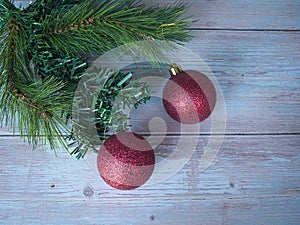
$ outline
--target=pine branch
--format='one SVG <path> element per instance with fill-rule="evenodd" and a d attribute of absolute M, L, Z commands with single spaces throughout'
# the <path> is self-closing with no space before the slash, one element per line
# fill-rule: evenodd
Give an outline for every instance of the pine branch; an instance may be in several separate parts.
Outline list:
<path fill-rule="evenodd" d="M 26 137 L 29 143 L 35 147 L 38 142 L 44 144 L 49 143 L 51 148 L 54 149 L 59 146 L 65 147 L 67 151 L 67 147 L 64 142 L 63 135 L 67 135 L 63 131 L 68 132 L 67 128 L 63 126 L 64 122 L 60 116 L 58 116 L 62 109 L 65 109 L 68 104 L 65 102 L 66 96 L 58 95 L 58 92 L 64 85 L 52 79 L 44 83 L 38 82 L 32 84 L 26 87 L 19 83 L 15 83 L 16 85 L 22 91 L 11 90 L 10 88 L 3 86 L 0 91 L 1 95 L 0 103 L 1 111 L 0 121 L 5 121 L 5 124 L 11 127 L 15 131 L 17 126 L 22 137 Z"/>
<path fill-rule="evenodd" d="M 157 5 L 141 4 L 137 4 L 131 0 L 117 1 L 101 0 L 88 0 L 73 6 L 66 12 L 63 7 L 59 10 L 53 10 L 47 17 L 43 18 L 38 22 L 42 30 L 37 34 L 37 38 L 41 41 L 45 42 L 48 46 L 55 46 L 60 50 L 70 55 L 77 55 L 83 52 L 104 52 L 117 46 L 140 40 L 153 39 L 167 40 L 183 42 L 188 40 L 192 37 L 186 29 L 193 21 L 188 19 L 180 19 L 186 10 L 186 6 L 181 3 L 179 3 L 172 7 L 158 7 Z"/>
<path fill-rule="evenodd" d="M 7 12 L 9 10 L 16 10 L 16 8 L 14 4 L 12 3 L 15 1 L 11 0 L 1 0 L 0 3 L 0 11 L 3 12 Z"/>
<path fill-rule="evenodd" d="M 87 0 L 83 1 L 75 0 L 37 0 L 25 9 L 17 9 L 10 0 L 0 0 L 0 67 L 1 71 L 0 82 L 0 121 L 4 122 L 15 130 L 18 126 L 22 136 L 27 138 L 29 143 L 35 147 L 38 142 L 49 143 L 51 148 L 62 145 L 67 150 L 63 136 L 66 132 L 70 132 L 65 124 L 71 113 L 72 98 L 78 83 L 82 78 L 82 73 L 88 66 L 81 57 L 81 53 L 94 53 L 101 54 L 118 46 L 123 46 L 120 50 L 126 54 L 155 61 L 164 61 L 164 52 L 172 47 L 172 43 L 157 42 L 153 40 L 166 40 L 181 43 L 192 38 L 186 28 L 194 21 L 181 18 L 187 7 L 181 3 L 171 6 L 163 7 L 151 4 L 141 4 L 134 0 Z M 118 72 L 104 71 L 84 77 L 97 86 L 88 85 L 77 102 L 80 118 L 73 111 L 73 128 L 70 138 L 76 137 L 72 144 L 77 145 L 74 151 L 78 157 L 82 157 L 88 149 L 96 151 L 95 145 L 101 143 L 107 136 L 107 132 L 127 129 L 127 116 L 121 111 L 125 106 L 136 106 L 148 100 L 149 90 L 146 85 L 134 80 L 129 81 L 131 75 Z M 144 42 L 136 43 L 141 40 L 152 40 Z"/>
<path fill-rule="evenodd" d="M 35 0 L 23 11 L 28 12 L 37 12 L 38 15 L 43 16 L 47 15 L 48 14 L 56 8 L 60 7 L 64 7 L 66 10 L 71 7 L 75 5 L 73 4 L 77 4 L 81 2 L 80 0 Z"/>
<path fill-rule="evenodd" d="M 1 67 L 0 88 L 0 121 L 5 121 L 5 125 L 9 125 L 15 132 L 17 125 L 22 137 L 26 137 L 29 143 L 35 147 L 38 142 L 42 142 L 44 145 L 47 141 L 53 149 L 57 146 L 63 146 L 67 151 L 67 147 L 65 144 L 62 136 L 63 127 L 60 127 L 63 123 L 57 113 L 60 112 L 70 106 L 70 102 L 66 102 L 67 96 L 60 92 L 64 85 L 53 78 L 48 80 L 43 83 L 40 81 L 33 81 L 34 76 L 28 66 L 30 64 L 26 60 L 26 50 L 28 46 L 28 37 L 25 31 L 24 18 L 20 19 L 18 12 L 9 12 L 5 25 L 0 31 L 0 62 Z"/>

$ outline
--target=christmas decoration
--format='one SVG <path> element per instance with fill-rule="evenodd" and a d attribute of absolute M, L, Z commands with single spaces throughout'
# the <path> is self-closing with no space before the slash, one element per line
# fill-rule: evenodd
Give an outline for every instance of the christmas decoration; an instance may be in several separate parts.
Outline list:
<path fill-rule="evenodd" d="M 123 190 L 127 190 L 134 189 L 141 186 L 148 180 L 152 173 L 154 168 L 155 160 L 154 152 L 151 147 L 147 140 L 146 140 L 141 136 L 137 134 L 130 132 L 121 132 L 109 137 L 104 143 L 101 147 L 98 153 L 97 158 L 97 164 L 99 172 L 104 181 L 111 186 L 117 189 Z"/>
<path fill-rule="evenodd" d="M 167 82 L 164 88 L 163 93 L 163 104 L 166 111 L 173 119 L 181 123 L 186 124 L 193 124 L 201 122 L 208 118 L 213 110 L 215 106 L 216 102 L 216 91 L 212 82 L 203 74 L 197 71 L 189 70 L 183 71 L 181 67 L 175 64 L 172 64 L 170 70 L 171 78 Z"/>
<path fill-rule="evenodd" d="M 97 78 L 105 82 L 91 93 L 88 87 L 76 104 L 83 109 L 89 112 L 90 118 L 84 118 L 81 124 L 74 123 L 72 116 L 72 106 L 74 102 L 74 94 L 81 79 L 93 80 L 93 73 L 85 72 L 92 60 L 91 55 L 100 55 L 120 45 L 141 40 L 152 42 L 156 40 L 168 40 L 174 42 L 187 42 L 191 37 L 187 28 L 193 21 L 181 17 L 187 9 L 184 4 L 180 3 L 169 6 L 164 6 L 153 4 L 143 4 L 133 0 L 83 0 L 36 0 L 26 8 L 18 8 L 9 0 L 0 0 L 0 118 L 1 124 L 11 127 L 14 131 L 18 129 L 22 137 L 26 137 L 29 143 L 34 147 L 39 143 L 49 144 L 52 149 L 63 147 L 68 153 L 71 145 L 75 148 L 73 152 L 78 158 L 83 157 L 86 151 L 91 150 L 98 152 L 94 145 L 101 144 L 107 137 L 107 130 L 111 129 L 115 132 L 127 129 L 126 119 L 121 113 L 119 118 L 112 118 L 111 109 L 116 96 L 121 89 L 127 91 L 123 102 L 119 102 L 120 111 L 126 105 L 135 106 L 147 101 L 149 91 L 147 87 L 132 79 L 130 74 L 119 71 L 109 72 L 105 70 L 97 70 Z M 98 138 L 86 136 L 89 126 L 97 126 Z M 83 102 L 85 95 L 94 94 L 95 106 L 87 105 Z M 146 51 L 148 49 L 125 49 L 129 52 Z M 129 84 L 137 88 L 126 89 Z M 138 99 L 133 98 L 140 95 Z M 69 139 L 65 140 L 66 135 Z"/>
<path fill-rule="evenodd" d="M 105 70 L 101 70 L 96 73 L 85 74 L 84 85 L 77 91 L 73 101 L 75 105 L 77 105 L 76 109 L 72 108 L 79 113 L 74 112 L 72 120 L 73 122 L 72 139 L 75 139 L 74 144 L 80 143 L 70 154 L 76 154 L 78 159 L 84 157 L 87 151 L 90 150 L 94 152 L 98 151 L 95 146 L 101 145 L 104 140 L 109 136 L 107 134 L 110 129 L 116 132 L 127 130 L 128 124 L 127 126 L 128 117 L 121 111 L 125 106 L 132 107 L 130 106 L 138 107 L 139 104 L 146 103 L 149 98 L 149 89 L 145 84 L 140 82 L 137 80 L 130 80 L 133 75 L 131 72 L 127 74 L 120 72 L 115 72 L 107 69 Z M 94 104 L 94 109 L 90 107 Z M 119 95 L 120 91 L 123 94 Z M 113 105 L 115 109 L 112 109 Z"/>

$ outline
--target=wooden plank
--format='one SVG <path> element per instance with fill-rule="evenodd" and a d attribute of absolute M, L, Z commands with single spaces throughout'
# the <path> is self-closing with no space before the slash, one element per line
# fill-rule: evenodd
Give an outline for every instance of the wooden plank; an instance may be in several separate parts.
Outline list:
<path fill-rule="evenodd" d="M 191 16 L 198 21 L 192 25 L 192 28 L 211 29 L 260 29 L 298 30 L 300 29 L 300 2 L 296 0 L 290 0 L 286 1 L 280 0 L 271 0 L 255 1 L 245 0 L 241 1 L 227 0 L 213 0 L 215 1 L 207 0 L 183 0 L 192 6 L 189 11 L 188 16 Z M 166 0 L 162 2 L 161 0 L 151 0 L 151 2 L 155 2 L 172 5 L 178 0 Z M 23 6 L 27 6 L 30 1 L 15 1 L 16 6 L 22 3 Z M 147 3 L 150 1 L 144 1 Z"/>
<path fill-rule="evenodd" d="M 207 1 L 202 1 L 192 0 L 194 1 L 189 1 L 192 5 L 190 13 L 200 20 L 192 27 L 200 28 L 229 29 L 275 29 L 294 30 L 300 28 L 300 2 L 296 0 L 291 0 L 287 1 L 277 0 L 249 1 L 251 0 L 235 1 L 231 0 L 227 1 L 221 0 L 213 1 L 205 0 Z"/>
<path fill-rule="evenodd" d="M 300 129 L 300 78 L 299 74 L 300 68 L 300 35 L 296 32 L 241 32 L 219 31 L 199 31 L 194 33 L 196 37 L 186 48 L 191 50 L 203 60 L 213 72 L 220 86 L 224 96 L 227 114 L 226 133 L 298 133 Z M 169 132 L 181 132 L 182 127 L 179 123 L 172 121 L 164 111 L 160 98 L 153 98 L 148 105 L 141 107 L 136 110 L 132 110 L 132 119 L 133 129 L 138 132 L 149 132 L 148 125 L 152 118 L 156 117 L 160 117 L 167 123 Z M 177 58 L 184 69 L 192 69 L 199 65 L 199 62 L 194 55 L 179 55 Z M 208 119 L 199 125 L 201 132 L 205 133 L 210 131 L 211 120 Z M 155 86 L 162 88 L 164 85 L 158 82 Z M 153 132 L 159 132 L 160 126 L 157 130 L 153 129 Z"/>
<path fill-rule="evenodd" d="M 211 137 L 211 119 L 200 124 L 200 135 L 194 135 L 198 132 L 182 132 L 180 124 L 176 124 L 166 116 L 158 98 L 152 98 L 151 102 L 144 108 L 131 112 L 133 130 L 142 133 L 149 133 L 147 127 L 153 116 L 160 117 L 167 122 L 168 128 L 167 134 L 158 129 L 161 120 L 156 119 L 151 128 L 156 135 L 152 136 L 152 144 L 164 139 L 155 152 L 157 162 L 155 174 L 159 174 L 158 163 L 184 158 L 189 161 L 175 171 L 173 176 L 154 185 L 147 185 L 132 191 L 121 191 L 113 190 L 100 179 L 98 174 L 83 161 L 78 161 L 63 153 L 58 153 L 58 158 L 51 152 L 31 151 L 27 144 L 15 137 L 9 136 L 10 132 L 0 131 L 0 156 L 2 160 L 0 167 L 0 224 L 238 224 L 299 224 L 300 218 L 300 157 L 299 153 L 300 145 L 299 133 L 300 123 L 300 79 L 299 75 L 300 67 L 300 39 L 299 32 L 252 32 L 260 30 L 299 30 L 300 12 L 300 2 L 296 1 L 266 0 L 253 2 L 247 1 L 199 1 L 191 0 L 192 6 L 190 14 L 201 19 L 192 26 L 197 29 L 222 29 L 218 31 L 195 31 L 195 39 L 186 47 L 202 57 L 213 71 L 221 87 L 226 102 L 227 120 L 227 128 L 223 146 L 209 168 L 204 171 L 199 170 L 209 140 L 222 141 L 222 135 L 217 129 Z M 185 69 L 192 69 L 197 63 L 191 56 L 178 56 L 178 61 L 182 61 Z M 140 65 L 141 74 L 147 74 L 144 65 Z M 197 144 L 196 150 L 190 155 L 193 143 Z M 251 30 L 251 32 L 242 32 L 234 31 L 241 29 Z M 174 3 L 174 0 L 167 0 L 163 3 Z M 162 84 L 157 82 L 156 87 L 161 88 Z"/>
<path fill-rule="evenodd" d="M 123 191 L 113 190 L 102 181 L 97 173 L 90 169 L 84 161 L 78 161 L 60 152 L 56 158 L 52 152 L 45 153 L 38 151 L 32 152 L 21 142 L 14 138 L 7 138 L 0 142 L 0 154 L 2 161 L 0 165 L 0 224 L 133 224 L 174 224 L 174 220 L 178 224 L 298 224 L 300 217 L 300 158 L 299 151 L 300 141 L 299 136 L 292 135 L 282 136 L 228 136 L 224 141 L 223 147 L 215 160 L 207 170 L 201 172 L 197 169 L 201 160 L 203 149 L 206 145 L 207 138 L 198 136 L 180 137 L 167 137 L 159 148 L 155 150 L 157 157 L 166 157 L 165 151 L 173 151 L 171 146 L 176 146 L 179 138 L 191 139 L 199 137 L 199 142 L 196 150 L 187 164 L 170 178 L 153 185 L 144 186 L 138 189 L 130 191 Z"/>
<path fill-rule="evenodd" d="M 114 199 L 110 199 L 104 200 L 100 197 L 96 199 L 69 199 L 57 197 L 55 200 L 44 199 L 32 200 L 12 200 L 3 205 L 1 212 L 4 224 L 30 224 L 34 225 L 59 224 L 115 224 L 129 224 L 133 225 L 146 224 L 163 224 L 167 225 L 180 224 L 189 224 L 193 225 L 204 224 L 210 225 L 219 224 L 265 224 L 280 225 L 284 224 L 295 225 L 299 224 L 298 208 L 300 199 L 298 195 L 294 196 L 291 195 L 278 197 L 274 196 L 268 196 L 257 198 L 249 197 L 251 198 L 233 199 L 227 196 L 220 197 L 219 199 L 212 199 L 211 197 L 195 199 L 187 198 L 176 200 L 170 200 L 170 198 L 161 198 L 155 199 L 151 197 L 130 198 L 130 194 L 128 198 L 122 199 L 115 203 Z"/>
<path fill-rule="evenodd" d="M 300 35 L 296 32 L 249 32 L 211 31 L 194 31 L 195 39 L 185 47 L 201 58 L 213 72 L 219 84 L 224 97 L 227 115 L 226 134 L 239 133 L 300 133 L 300 78 L 299 74 L 300 68 Z M 181 133 L 182 126 L 170 118 L 165 112 L 159 97 L 153 97 L 149 104 L 140 107 L 136 110 L 131 110 L 130 122 L 134 131 L 142 133 L 150 132 L 148 126 L 153 117 L 161 117 L 166 124 L 170 133 Z M 157 76 L 168 78 L 167 72 L 162 74 L 157 70 L 148 71 L 149 65 L 142 64 L 135 70 L 138 76 L 153 76 L 151 83 L 153 88 L 161 91 L 163 87 L 161 81 L 156 81 Z M 194 55 L 175 56 L 185 69 L 192 69 L 198 66 L 199 61 L 195 60 Z M 191 129 L 190 133 L 210 133 L 212 121 L 208 119 L 199 125 L 195 132 Z M 160 120 L 153 124 L 152 133 L 161 133 Z M 213 131 L 215 133 L 223 132 L 221 128 Z M 1 134 L 9 134 L 9 132 L 1 130 Z"/>
<path fill-rule="evenodd" d="M 207 0 L 185 0 L 185 2 L 191 5 L 188 15 L 192 16 L 192 18 L 199 20 L 191 26 L 192 28 L 201 29 L 243 29 L 264 30 L 268 29 L 283 30 L 299 30 L 300 26 L 300 2 L 296 0 L 290 0 L 286 1 L 280 0 L 272 0 L 255 1 L 245 0 L 241 1 L 231 0 L 213 0 L 215 1 Z M 176 0 L 166 0 L 162 2 L 161 0 L 153 0 L 163 4 L 174 4 Z"/>

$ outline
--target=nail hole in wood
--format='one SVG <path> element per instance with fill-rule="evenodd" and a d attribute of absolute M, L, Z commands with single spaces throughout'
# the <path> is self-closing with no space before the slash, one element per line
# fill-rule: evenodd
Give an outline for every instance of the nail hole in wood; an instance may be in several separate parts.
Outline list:
<path fill-rule="evenodd" d="M 151 215 L 150 218 L 151 221 L 154 221 L 155 218 L 154 215 Z"/>

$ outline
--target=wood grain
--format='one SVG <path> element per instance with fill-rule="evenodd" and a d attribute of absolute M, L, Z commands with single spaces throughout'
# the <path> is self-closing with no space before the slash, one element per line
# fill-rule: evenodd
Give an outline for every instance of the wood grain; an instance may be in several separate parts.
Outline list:
<path fill-rule="evenodd" d="M 191 4 L 190 15 L 199 20 L 193 26 L 193 28 L 208 29 L 239 29 L 262 30 L 271 29 L 278 30 L 299 30 L 300 26 L 300 2 L 293 0 L 286 1 L 280 0 L 271 0 L 255 1 L 245 0 L 241 1 L 227 0 L 217 0 L 213 1 L 207 0 L 203 1 L 193 0 L 185 1 Z M 176 1 L 169 1 L 172 3 Z"/>
<path fill-rule="evenodd" d="M 187 15 L 198 21 L 193 24 L 191 28 L 202 29 L 239 29 L 262 30 L 300 30 L 300 2 L 296 0 L 290 0 L 286 1 L 282 0 L 271 0 L 255 1 L 245 0 L 241 1 L 227 0 L 186 0 L 182 1 L 192 6 L 191 7 Z M 176 0 L 151 0 L 151 2 L 157 2 L 157 3 L 173 5 L 178 1 Z M 22 4 L 25 8 L 29 3 L 31 1 L 15 1 L 16 5 Z M 147 3 L 149 1 L 143 1 Z"/>
<path fill-rule="evenodd" d="M 224 95 L 227 115 L 226 134 L 255 133 L 300 133 L 300 78 L 299 74 L 300 68 L 300 36 L 298 32 L 251 32 L 241 31 L 237 32 L 225 31 L 194 31 L 195 39 L 185 47 L 197 55 L 202 58 L 214 74 Z M 132 110 L 130 115 L 131 119 L 132 129 L 137 132 L 144 133 L 149 133 L 149 122 L 155 117 L 160 117 L 166 122 L 169 133 L 180 133 L 182 128 L 180 124 L 172 120 L 165 112 L 160 98 L 154 97 L 149 104 L 139 107 L 138 110 Z M 144 76 L 159 74 L 159 76 L 168 77 L 167 72 L 162 74 L 157 70 L 150 71 L 146 66 L 135 70 L 137 75 Z M 181 65 L 186 69 L 194 68 L 198 62 L 192 58 L 193 57 L 188 55 L 183 58 L 180 56 L 177 58 L 185 63 Z M 198 125 L 197 133 L 211 133 L 211 119 L 210 119 Z M 162 90 L 164 85 L 160 82 L 155 83 L 153 78 L 151 84 L 156 89 Z M 153 128 L 152 133 L 160 133 L 160 126 Z M 10 134 L 12 133 L 2 129 L 0 134 Z M 214 133 L 220 133 L 222 130 L 215 129 Z"/>
<path fill-rule="evenodd" d="M 226 105 L 227 119 L 225 136 L 217 130 L 211 133 L 211 119 L 201 124 L 198 132 L 181 132 L 181 125 L 174 122 L 165 114 L 159 98 L 153 98 L 149 104 L 131 112 L 131 122 L 135 131 L 147 135 L 151 130 L 147 127 L 154 117 L 161 117 L 167 125 L 167 132 L 161 132 L 158 125 L 152 124 L 153 139 L 164 140 L 155 150 L 157 162 L 170 161 L 184 157 L 188 160 L 173 176 L 154 185 L 147 185 L 132 191 L 120 191 L 112 189 L 100 179 L 98 174 L 82 160 L 78 161 L 64 153 L 55 154 L 46 148 L 46 153 L 39 150 L 32 151 L 27 144 L 4 129 L 0 129 L 0 156 L 2 160 L 0 166 L 0 224 L 133 224 L 273 224 L 300 224 L 300 100 L 300 2 L 295 0 L 234 1 L 230 0 L 185 0 L 192 5 L 189 14 L 200 20 L 193 25 L 195 38 L 186 47 L 202 58 L 213 72 L 222 90 Z M 199 171 L 208 142 L 213 139 L 223 140 L 223 145 L 207 170 Z M 191 69 L 197 62 L 188 56 L 182 56 L 185 68 Z M 140 76 L 155 73 L 145 69 L 147 65 L 139 65 L 136 70 Z M 197 144 L 189 156 L 189 145 L 184 149 L 180 148 L 180 141 Z M 176 0 L 154 1 L 173 4 Z M 162 83 L 155 83 L 157 89 L 162 88 Z M 26 5 L 29 1 L 15 1 Z"/>
<path fill-rule="evenodd" d="M 185 47 L 191 49 L 204 60 L 213 72 L 219 83 L 225 99 L 227 115 L 227 133 L 299 133 L 300 125 L 300 78 L 299 74 L 300 68 L 300 36 L 298 32 L 242 32 L 220 31 L 200 31 L 194 32 L 195 38 L 192 43 Z M 138 124 L 133 121 L 137 126 L 136 131 L 143 132 L 149 120 L 154 116 L 162 116 L 168 123 L 170 132 L 175 132 L 180 131 L 180 125 L 168 119 L 166 114 L 161 112 L 162 106 L 160 99 L 153 99 L 153 105 L 145 106 L 146 110 L 138 109 L 131 118 L 138 120 Z M 186 69 L 192 68 L 197 62 L 190 57 L 183 60 L 186 63 L 182 66 Z M 206 132 L 209 126 L 210 120 L 200 124 L 202 131 Z"/>
<path fill-rule="evenodd" d="M 84 162 L 73 159 L 63 153 L 59 153 L 57 157 L 50 153 L 46 154 L 40 151 L 32 152 L 21 142 L 14 138 L 7 138 L 2 142 L 0 155 L 3 160 L 1 164 L 0 223 L 18 224 L 21 220 L 23 224 L 166 224 L 194 224 L 297 224 L 300 218 L 298 206 L 300 202 L 300 158 L 299 151 L 295 151 L 299 146 L 299 137 L 294 135 L 282 136 L 229 136 L 224 140 L 224 144 L 213 164 L 204 173 L 197 170 L 206 141 L 196 136 L 184 137 L 179 138 L 199 138 L 198 147 L 188 163 L 172 177 L 155 185 L 147 186 L 131 191 L 121 191 L 113 190 L 102 181 L 97 173 L 89 168 Z M 176 146 L 176 142 L 179 137 L 167 137 L 162 144 L 156 151 L 156 157 L 166 156 L 162 149 L 171 150 L 170 146 Z M 84 190 L 88 187 L 94 192 L 88 197 L 84 195 Z M 151 221 L 152 214 L 155 219 Z"/>

